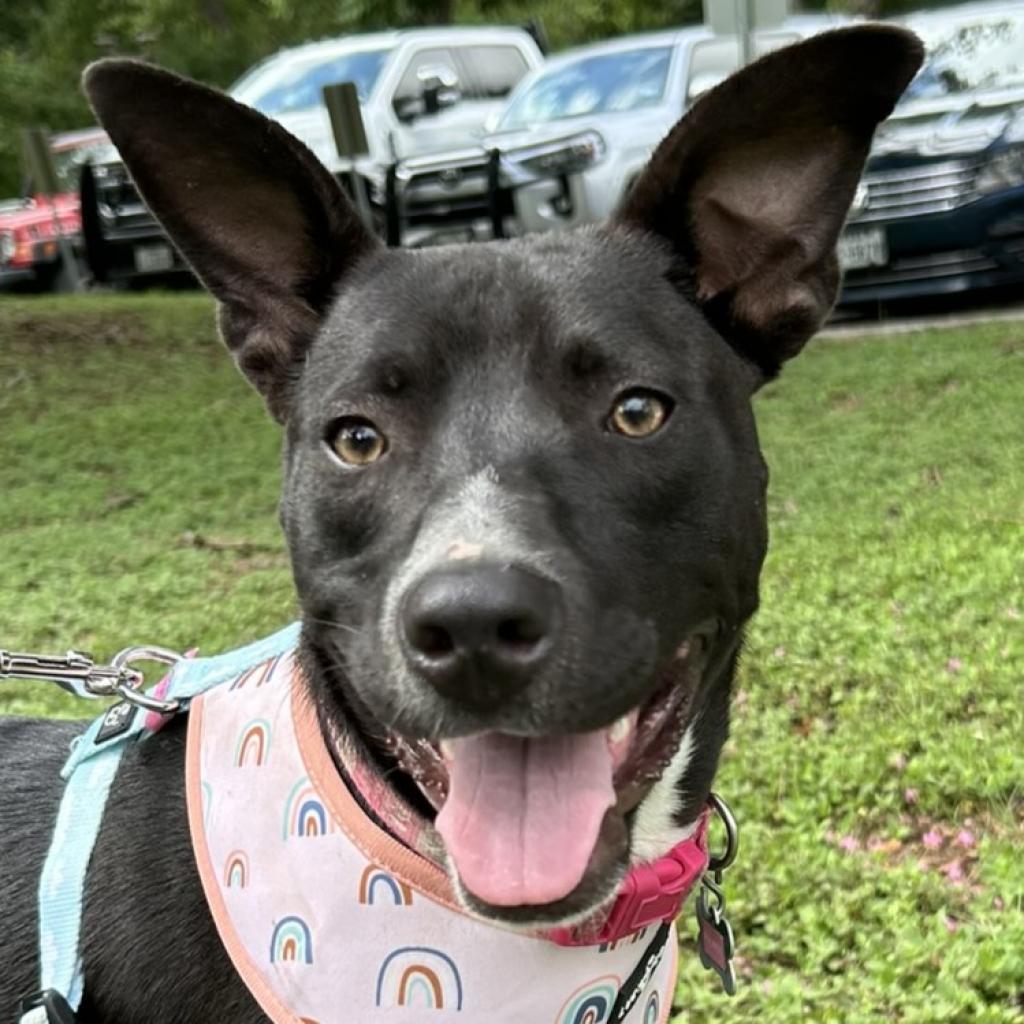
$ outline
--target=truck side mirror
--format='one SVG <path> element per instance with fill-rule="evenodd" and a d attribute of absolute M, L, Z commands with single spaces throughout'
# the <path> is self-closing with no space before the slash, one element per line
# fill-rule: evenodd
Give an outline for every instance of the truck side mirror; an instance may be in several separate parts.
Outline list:
<path fill-rule="evenodd" d="M 451 67 L 439 65 L 427 65 L 419 69 L 417 73 L 424 114 L 435 114 L 458 103 L 462 97 L 458 75 Z"/>

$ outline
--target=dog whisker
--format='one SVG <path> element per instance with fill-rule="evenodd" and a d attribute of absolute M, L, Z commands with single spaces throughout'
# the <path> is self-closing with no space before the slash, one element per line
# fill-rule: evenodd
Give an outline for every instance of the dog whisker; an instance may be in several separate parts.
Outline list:
<path fill-rule="evenodd" d="M 362 636 L 364 631 L 358 628 L 335 620 L 313 617 L 308 617 L 305 621 L 318 624 L 345 631 L 357 636 Z"/>

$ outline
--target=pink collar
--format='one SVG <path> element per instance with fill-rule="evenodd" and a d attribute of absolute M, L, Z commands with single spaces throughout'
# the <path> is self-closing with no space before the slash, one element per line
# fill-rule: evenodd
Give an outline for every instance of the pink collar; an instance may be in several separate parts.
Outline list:
<path fill-rule="evenodd" d="M 673 921 L 679 914 L 688 895 L 708 867 L 709 859 L 707 836 L 711 805 L 703 811 L 692 835 L 655 861 L 633 866 L 627 874 L 609 911 L 575 926 L 552 929 L 543 934 L 559 946 L 590 946 L 614 943 L 652 924 Z M 357 737 L 349 730 L 331 728 L 330 744 L 344 770 L 345 780 L 361 801 L 396 839 L 416 853 L 440 867 L 443 862 L 443 853 L 433 832 L 422 818 L 381 776 Z"/>

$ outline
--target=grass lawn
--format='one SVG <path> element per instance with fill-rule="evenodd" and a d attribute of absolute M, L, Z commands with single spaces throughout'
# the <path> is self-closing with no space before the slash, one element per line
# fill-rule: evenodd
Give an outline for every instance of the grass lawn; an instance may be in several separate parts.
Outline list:
<path fill-rule="evenodd" d="M 758 614 L 737 688 L 734 731 L 717 784 L 742 823 L 742 853 L 726 882 L 739 948 L 740 993 L 730 1003 L 691 954 L 691 918 L 685 917 L 677 1021 L 1022 1021 L 1024 1012 L 1024 324 L 1003 323 L 885 339 L 818 341 L 757 399 L 763 442 L 773 473 L 770 500 L 773 540 Z M 60 652 L 73 645 L 105 656 L 130 643 L 152 642 L 211 653 L 267 633 L 293 616 L 293 597 L 276 521 L 278 433 L 214 339 L 209 302 L 196 295 L 0 300 L 0 646 Z M 74 715 L 82 709 L 42 685 L 0 684 L 0 712 Z"/>

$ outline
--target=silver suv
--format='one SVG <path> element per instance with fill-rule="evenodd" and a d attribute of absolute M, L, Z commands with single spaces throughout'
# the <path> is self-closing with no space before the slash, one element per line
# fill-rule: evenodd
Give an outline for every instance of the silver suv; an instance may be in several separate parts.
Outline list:
<path fill-rule="evenodd" d="M 398 170 L 403 207 L 425 222 L 429 205 L 470 208 L 470 194 L 487 186 L 486 166 L 497 179 L 498 196 L 479 204 L 494 215 L 458 225 L 449 219 L 443 235 L 447 239 L 461 231 L 463 237 L 563 229 L 603 220 L 612 212 L 657 145 L 694 99 L 736 70 L 742 62 L 738 38 L 717 35 L 704 25 L 664 32 L 628 36 L 564 52 L 521 81 L 478 148 L 406 161 Z M 753 58 L 845 21 L 839 16 L 805 16 L 790 19 L 777 29 L 760 32 L 751 40 Z"/>

